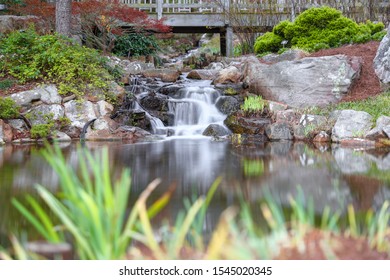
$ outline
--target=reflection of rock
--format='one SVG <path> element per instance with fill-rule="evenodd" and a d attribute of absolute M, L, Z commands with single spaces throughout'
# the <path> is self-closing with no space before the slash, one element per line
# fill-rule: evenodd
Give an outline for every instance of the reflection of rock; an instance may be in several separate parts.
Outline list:
<path fill-rule="evenodd" d="M 333 154 L 337 164 L 342 173 L 348 174 L 361 173 L 366 173 L 369 171 L 372 164 L 370 157 L 366 154 L 361 152 L 356 152 L 352 149 L 338 147 L 333 149 Z"/>

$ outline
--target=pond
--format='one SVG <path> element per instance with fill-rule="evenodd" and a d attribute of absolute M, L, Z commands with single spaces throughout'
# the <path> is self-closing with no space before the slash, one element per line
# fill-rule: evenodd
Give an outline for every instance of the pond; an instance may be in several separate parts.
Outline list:
<path fill-rule="evenodd" d="M 236 145 L 229 141 L 216 141 L 208 137 L 186 138 L 178 137 L 155 141 L 125 144 L 117 142 L 87 142 L 84 147 L 95 153 L 104 147 L 108 147 L 112 177 L 117 177 L 124 168 L 130 168 L 132 180 L 132 201 L 136 198 L 153 179 L 161 178 L 162 182 L 154 192 L 151 201 L 166 191 L 171 184 L 176 184 L 176 189 L 170 203 L 160 215 L 172 220 L 183 207 L 183 201 L 206 194 L 208 190 L 217 177 L 221 176 L 222 181 L 207 212 L 203 234 L 208 235 L 216 224 L 222 211 L 230 206 L 238 204 L 238 197 L 242 197 L 256 208 L 256 203 L 264 198 L 265 194 L 270 193 L 277 202 L 285 206 L 289 206 L 289 197 L 302 190 L 306 199 L 313 199 L 316 213 L 321 214 L 325 206 L 345 214 L 348 204 L 352 204 L 357 209 L 364 211 L 370 208 L 377 210 L 381 207 L 384 201 L 390 199 L 390 150 L 357 150 L 336 146 L 312 147 L 304 143 L 294 142 L 270 142 L 245 145 Z M 31 231 L 30 226 L 18 213 L 10 202 L 12 197 L 20 198 L 29 193 L 34 193 L 34 184 L 41 184 L 54 192 L 58 191 L 58 177 L 38 152 L 45 147 L 26 145 L 8 145 L 0 147 L 0 237 L 1 245 L 6 244 L 10 231 L 18 234 Z M 77 143 L 61 144 L 61 148 L 68 163 L 77 169 Z"/>

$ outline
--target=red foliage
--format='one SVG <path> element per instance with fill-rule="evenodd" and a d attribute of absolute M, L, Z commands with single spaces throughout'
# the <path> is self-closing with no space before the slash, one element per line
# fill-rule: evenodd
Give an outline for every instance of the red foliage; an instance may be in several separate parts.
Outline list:
<path fill-rule="evenodd" d="M 22 4 L 16 4 L 10 5 L 10 9 L 12 13 L 23 15 L 29 15 L 37 17 L 36 22 L 40 30 L 46 32 L 50 32 L 54 29 L 55 25 L 55 4 L 51 3 L 47 3 L 47 1 L 41 0 L 24 0 Z"/>

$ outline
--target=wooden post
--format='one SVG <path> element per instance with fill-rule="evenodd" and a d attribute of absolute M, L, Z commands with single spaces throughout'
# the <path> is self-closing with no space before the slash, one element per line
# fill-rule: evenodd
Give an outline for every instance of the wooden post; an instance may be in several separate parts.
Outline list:
<path fill-rule="evenodd" d="M 157 17 L 159 21 L 162 17 L 163 9 L 163 0 L 157 0 Z"/>

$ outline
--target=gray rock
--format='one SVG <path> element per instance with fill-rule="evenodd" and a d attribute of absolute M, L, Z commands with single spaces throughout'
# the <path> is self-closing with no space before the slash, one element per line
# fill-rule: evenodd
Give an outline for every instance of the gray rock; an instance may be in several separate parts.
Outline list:
<path fill-rule="evenodd" d="M 224 69 L 219 72 L 217 77 L 214 79 L 213 84 L 221 84 L 236 83 L 240 82 L 242 75 L 242 73 L 237 67 L 233 66 L 229 66 L 228 68 Z"/>
<path fill-rule="evenodd" d="M 204 131 L 202 134 L 205 136 L 221 137 L 222 136 L 230 135 L 231 133 L 228 129 L 221 125 L 217 124 L 210 124 Z"/>
<path fill-rule="evenodd" d="M 229 96 L 220 96 L 217 100 L 216 104 L 215 105 L 218 109 L 221 112 L 226 115 L 228 115 L 240 109 L 240 103 L 236 98 Z"/>
<path fill-rule="evenodd" d="M 69 137 L 66 133 L 59 131 L 55 131 L 54 134 L 53 140 L 60 142 L 68 142 L 72 141 L 70 135 Z"/>
<path fill-rule="evenodd" d="M 14 129 L 20 131 L 27 130 L 28 128 L 25 122 L 23 121 L 25 120 L 19 119 L 10 119 L 12 120 L 8 120 L 9 125 Z"/>
<path fill-rule="evenodd" d="M 284 61 L 292 61 L 300 59 L 305 57 L 306 55 L 306 53 L 301 50 L 293 49 L 291 49 L 279 55 L 277 54 L 270 54 L 266 55 L 261 58 L 262 60 L 263 61 L 267 63 L 276 63 Z"/>
<path fill-rule="evenodd" d="M 390 31 L 390 27 L 389 25 L 387 35 L 383 38 L 379 46 L 375 57 L 373 63 L 374 61 L 374 69 L 376 74 L 382 83 L 386 84 L 390 83 L 390 34 L 389 29 Z"/>
<path fill-rule="evenodd" d="M 377 119 L 375 128 L 371 129 L 366 135 L 365 137 L 368 139 L 375 140 L 377 140 L 381 138 L 386 138 L 385 132 L 383 130 L 386 126 L 390 126 L 390 117 L 385 116 L 381 116 Z"/>
<path fill-rule="evenodd" d="M 43 87 L 39 91 L 41 95 L 41 101 L 42 101 L 47 104 L 61 104 L 62 100 L 62 98 L 59 94 L 56 86 L 54 85 L 47 85 Z"/>
<path fill-rule="evenodd" d="M 46 104 L 41 104 L 29 110 L 27 114 L 25 115 L 32 125 L 44 124 L 48 123 L 49 120 L 57 120 L 63 117 L 64 117 L 64 109 L 61 105 L 55 104 L 50 105 Z"/>
<path fill-rule="evenodd" d="M 291 124 L 295 124 L 297 121 L 299 117 L 294 110 L 290 109 L 289 110 L 277 111 L 275 115 L 275 121 L 278 122 L 286 122 Z"/>
<path fill-rule="evenodd" d="M 385 135 L 389 138 L 390 138 L 390 125 L 385 126 L 383 129 L 382 129 Z"/>
<path fill-rule="evenodd" d="M 362 111 L 346 110 L 342 110 L 332 130 L 332 142 L 338 142 L 345 139 L 360 138 L 364 137 L 371 129 L 373 123 L 373 119 L 371 115 L 367 113 Z"/>
<path fill-rule="evenodd" d="M 270 111 L 271 112 L 275 113 L 280 111 L 284 111 L 288 109 L 288 106 L 282 103 L 272 101 L 268 101 L 268 107 Z"/>
<path fill-rule="evenodd" d="M 216 70 L 198 69 L 197 69 L 189 72 L 187 76 L 188 79 L 207 80 L 211 80 L 215 79 L 218 74 L 218 71 Z"/>
<path fill-rule="evenodd" d="M 361 58 L 355 57 L 349 57 L 342 55 L 312 58 L 305 58 L 291 62 L 285 61 L 269 65 L 261 64 L 256 57 L 248 57 L 244 72 L 245 81 L 248 83 L 250 91 L 256 94 L 261 94 L 265 99 L 284 103 L 291 107 L 304 108 L 314 106 L 325 106 L 331 104 L 338 103 L 344 95 L 348 93 L 355 79 L 359 77 L 362 62 Z"/>
<path fill-rule="evenodd" d="M 103 100 L 102 100 L 98 102 L 97 101 L 96 105 L 99 117 L 102 116 L 110 115 L 113 111 L 114 110 L 114 106 L 111 104 Z"/>
<path fill-rule="evenodd" d="M 270 120 L 269 119 L 261 118 L 248 118 L 240 116 L 236 111 L 235 113 L 231 114 L 225 119 L 224 123 L 233 133 L 238 134 L 262 135 L 265 135 L 265 131 L 266 127 L 270 124 Z"/>
<path fill-rule="evenodd" d="M 270 140 L 292 140 L 293 138 L 291 131 L 290 125 L 288 123 L 282 122 L 284 123 L 276 123 L 269 125 L 266 129 L 266 134 Z"/>
<path fill-rule="evenodd" d="M 225 68 L 224 64 L 220 62 L 214 62 L 210 63 L 207 67 L 207 69 L 212 70 L 220 71 Z"/>
<path fill-rule="evenodd" d="M 89 101 L 84 101 L 81 103 L 74 100 L 71 101 L 64 104 L 65 110 L 65 115 L 69 118 L 71 122 L 71 126 L 77 127 L 82 129 L 85 123 L 93 119 L 97 118 L 97 116 L 94 109 L 93 103 Z"/>
<path fill-rule="evenodd" d="M 180 76 L 180 71 L 176 70 L 168 69 L 152 69 L 150 70 L 146 70 L 141 73 L 144 77 L 149 78 L 158 78 L 162 80 L 164 82 L 176 82 Z"/>
<path fill-rule="evenodd" d="M 35 90 L 26 91 L 13 94 L 9 96 L 17 105 L 27 107 L 32 105 L 30 104 L 34 101 L 39 101 L 41 98 L 41 92 L 38 90 L 40 89 L 33 89 Z"/>

